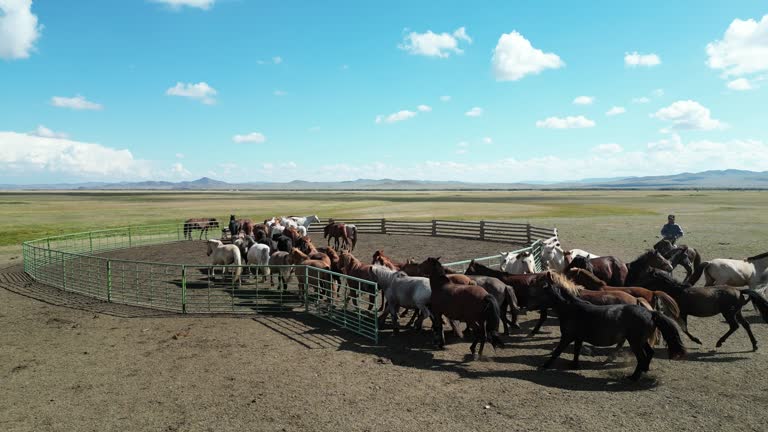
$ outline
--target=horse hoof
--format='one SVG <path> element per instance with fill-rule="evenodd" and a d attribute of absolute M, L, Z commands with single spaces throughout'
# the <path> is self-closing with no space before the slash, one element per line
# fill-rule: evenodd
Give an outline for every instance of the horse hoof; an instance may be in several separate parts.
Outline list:
<path fill-rule="evenodd" d="M 758 350 L 758 346 L 757 345 L 753 345 L 753 352 L 757 351 Z"/>
<path fill-rule="evenodd" d="M 716 344 L 716 348 L 720 348 L 722 346 L 722 342 L 718 341 Z"/>

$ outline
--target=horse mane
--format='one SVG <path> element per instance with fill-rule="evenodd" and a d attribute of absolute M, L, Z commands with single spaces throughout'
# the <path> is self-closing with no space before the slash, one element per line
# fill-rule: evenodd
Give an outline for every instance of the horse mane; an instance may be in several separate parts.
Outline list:
<path fill-rule="evenodd" d="M 567 271 L 574 273 L 578 275 L 582 275 L 583 278 L 587 279 L 588 283 L 597 288 L 598 288 L 606 284 L 594 275 L 593 273 L 587 270 L 579 268 L 573 268 Z"/>
<path fill-rule="evenodd" d="M 549 271 L 548 273 L 551 277 L 555 285 L 559 286 L 561 288 L 570 294 L 574 296 L 578 297 L 580 291 L 584 290 L 584 287 L 578 285 L 574 282 L 567 278 L 562 274 L 557 272 Z"/>
<path fill-rule="evenodd" d="M 310 259 L 309 258 L 309 256 L 305 254 L 300 250 L 298 248 L 294 247 L 289 254 L 297 256 L 302 259 L 302 261 Z"/>
<path fill-rule="evenodd" d="M 746 261 L 749 262 L 757 260 L 763 258 L 768 257 L 768 252 L 767 252 L 754 256 L 746 258 Z"/>

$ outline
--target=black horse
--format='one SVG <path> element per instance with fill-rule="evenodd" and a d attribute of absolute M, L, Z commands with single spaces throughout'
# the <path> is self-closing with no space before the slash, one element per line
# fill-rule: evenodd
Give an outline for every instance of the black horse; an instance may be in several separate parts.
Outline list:
<path fill-rule="evenodd" d="M 578 360 L 583 342 L 598 346 L 610 346 L 619 344 L 627 340 L 637 360 L 637 365 L 633 374 L 627 378 L 637 380 L 643 371 L 647 373 L 654 351 L 649 342 L 658 327 L 667 345 L 670 359 L 682 358 L 686 353 L 677 327 L 672 320 L 657 312 L 635 305 L 619 305 L 597 306 L 580 299 L 566 287 L 556 284 L 554 279 L 549 276 L 543 289 L 537 291 L 530 301 L 532 306 L 553 306 L 559 317 L 561 337 L 551 356 L 540 368 L 544 369 L 549 368 L 569 344 L 574 343 L 574 359 L 570 366 L 576 370 L 579 366 Z"/>
<path fill-rule="evenodd" d="M 701 341 L 688 331 L 687 316 L 709 317 L 721 314 L 730 327 L 728 331 L 718 340 L 716 347 L 720 347 L 730 335 L 739 328 L 739 324 L 746 330 L 755 351 L 759 347 L 747 320 L 743 316 L 741 311 L 744 305 L 751 300 L 760 313 L 764 321 L 768 323 L 768 301 L 757 292 L 751 289 L 731 287 L 726 285 L 702 287 L 693 287 L 689 284 L 676 281 L 672 276 L 664 272 L 652 270 L 639 280 L 640 285 L 650 289 L 657 290 L 665 292 L 675 299 L 680 309 L 680 318 L 682 330 L 694 342 L 701 345 Z"/>
<path fill-rule="evenodd" d="M 293 240 L 289 237 L 281 234 L 277 238 L 277 250 L 287 252 L 291 252 L 293 248 Z"/>
<path fill-rule="evenodd" d="M 662 239 L 655 244 L 653 248 L 664 256 L 670 263 L 674 270 L 678 265 L 682 265 L 686 271 L 686 276 L 682 282 L 689 283 L 695 284 L 701 274 L 702 266 L 701 267 L 702 260 L 701 256 L 697 250 L 686 245 L 681 245 L 675 246 L 670 240 Z M 698 273 L 698 277 L 695 276 Z"/>

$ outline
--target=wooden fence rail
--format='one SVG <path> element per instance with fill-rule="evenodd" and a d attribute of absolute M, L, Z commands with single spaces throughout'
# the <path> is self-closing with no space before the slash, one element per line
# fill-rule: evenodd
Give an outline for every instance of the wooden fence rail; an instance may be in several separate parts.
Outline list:
<path fill-rule="evenodd" d="M 368 233 L 449 237 L 469 239 L 475 239 L 522 244 L 531 244 L 539 239 L 548 238 L 553 235 L 553 229 L 533 226 L 526 223 L 516 223 L 501 221 L 470 221 L 448 220 L 415 221 L 363 218 L 329 218 L 336 222 L 355 225 L 359 233 Z M 309 233 L 322 233 L 324 226 L 329 223 L 329 219 L 321 219 L 321 222 L 313 225 L 309 228 Z"/>

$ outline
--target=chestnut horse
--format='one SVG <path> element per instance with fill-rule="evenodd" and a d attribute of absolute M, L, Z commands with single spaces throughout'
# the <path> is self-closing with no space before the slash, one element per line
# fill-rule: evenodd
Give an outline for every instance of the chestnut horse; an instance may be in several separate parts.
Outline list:
<path fill-rule="evenodd" d="M 371 272 L 371 264 L 364 264 L 349 252 L 345 251 L 340 254 L 339 259 L 339 266 L 344 274 L 356 278 L 375 282 L 375 279 Z M 345 301 L 345 306 L 350 297 L 358 308 L 358 296 L 364 292 L 369 293 L 369 299 L 368 310 L 372 310 L 375 304 L 375 293 L 371 291 L 372 285 L 362 283 L 356 280 L 347 279 L 346 283 L 348 287 L 348 295 Z"/>
<path fill-rule="evenodd" d="M 247 218 L 242 219 L 237 219 L 236 223 L 237 222 L 240 228 L 239 231 L 247 236 L 254 236 L 254 230 L 255 224 L 252 220 Z"/>
<path fill-rule="evenodd" d="M 325 261 L 313 259 L 294 247 L 288 255 L 288 260 L 291 265 L 299 265 L 309 267 L 306 272 L 301 270 L 297 270 L 296 274 L 301 295 L 303 296 L 310 284 L 318 287 L 318 292 L 321 296 L 326 297 L 329 301 L 333 300 L 331 277 L 331 273 L 312 270 L 312 268 L 326 270 L 330 270 L 330 265 Z"/>
<path fill-rule="evenodd" d="M 445 270 L 438 258 L 428 258 L 419 265 L 421 273 L 425 274 L 429 278 L 431 290 L 431 301 L 430 308 L 433 314 L 433 329 L 437 346 L 442 349 L 445 345 L 442 316 L 444 315 L 450 320 L 466 322 L 473 330 L 474 340 L 470 347 L 470 351 L 475 358 L 481 358 L 486 341 L 490 342 L 494 348 L 504 346 L 497 334 L 501 313 L 497 300 L 482 288 L 476 285 L 462 285 L 452 283 L 446 276 Z M 480 341 L 480 349 L 476 356 L 476 346 Z"/>
<path fill-rule="evenodd" d="M 324 239 L 327 238 L 329 247 L 332 238 L 334 241 L 334 248 L 339 250 L 345 246 L 349 249 L 350 241 L 347 232 L 345 224 L 332 222 L 324 227 Z"/>
<path fill-rule="evenodd" d="M 202 239 L 203 234 L 207 237 L 209 228 L 219 228 L 219 222 L 214 218 L 192 218 L 186 220 L 183 227 L 185 240 L 186 239 L 192 240 L 192 230 L 201 230 L 199 239 Z"/>
<path fill-rule="evenodd" d="M 577 284 L 593 291 L 617 291 L 624 292 L 638 298 L 642 298 L 651 305 L 656 310 L 662 309 L 667 311 L 671 318 L 678 322 L 680 315 L 680 310 L 676 301 L 669 295 L 663 291 L 654 291 L 641 287 L 615 287 L 606 285 L 605 283 L 587 270 L 576 268 L 568 270 L 565 275 Z"/>

